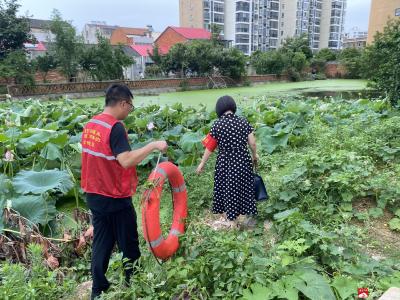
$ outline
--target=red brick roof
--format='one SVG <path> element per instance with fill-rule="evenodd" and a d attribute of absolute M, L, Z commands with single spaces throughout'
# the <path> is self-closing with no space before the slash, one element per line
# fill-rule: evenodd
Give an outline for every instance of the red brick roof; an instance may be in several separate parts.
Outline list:
<path fill-rule="evenodd" d="M 140 56 L 144 56 L 145 57 L 149 56 L 149 52 L 151 55 L 153 51 L 153 46 L 151 45 L 130 45 L 131 48 L 137 52 Z"/>
<path fill-rule="evenodd" d="M 194 28 L 176 27 L 170 26 L 172 29 L 184 37 L 184 38 L 192 40 L 193 39 L 211 39 L 211 32 L 201 28 Z"/>

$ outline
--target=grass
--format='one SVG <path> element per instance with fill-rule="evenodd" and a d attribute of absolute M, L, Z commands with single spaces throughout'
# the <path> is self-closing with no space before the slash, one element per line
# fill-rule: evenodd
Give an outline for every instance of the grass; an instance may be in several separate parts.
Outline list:
<path fill-rule="evenodd" d="M 169 105 L 178 102 L 182 103 L 187 106 L 196 106 L 202 103 L 211 109 L 219 97 L 227 94 L 232 96 L 238 100 L 247 97 L 261 96 L 265 95 L 271 97 L 290 95 L 298 95 L 307 92 L 328 92 L 332 91 L 336 92 L 345 91 L 357 91 L 366 89 L 367 81 L 360 80 L 336 79 L 334 80 L 308 81 L 302 82 L 278 82 L 261 84 L 249 87 L 238 87 L 223 89 L 200 90 L 180 92 L 162 93 L 158 95 L 150 96 L 136 96 L 134 101 L 136 106 L 141 106 L 150 104 Z M 80 103 L 92 104 L 93 103 L 104 103 L 104 97 L 88 98 L 77 100 Z"/>

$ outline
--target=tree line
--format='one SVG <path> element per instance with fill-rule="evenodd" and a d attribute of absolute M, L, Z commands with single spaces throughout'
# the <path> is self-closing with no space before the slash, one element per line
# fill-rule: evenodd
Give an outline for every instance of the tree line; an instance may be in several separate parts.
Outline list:
<path fill-rule="evenodd" d="M 368 79 L 370 86 L 385 95 L 395 106 L 400 97 L 400 20 L 391 20 L 382 33 L 377 33 L 372 44 L 363 49 L 348 48 L 338 51 L 323 49 L 315 53 L 310 49 L 307 35 L 288 38 L 279 49 L 267 52 L 255 51 L 249 58 L 236 48 L 226 47 L 220 39 L 218 27 L 212 27 L 212 38 L 208 40 L 198 40 L 174 45 L 166 54 L 162 54 L 156 46 L 150 54 L 154 64 L 146 68 L 146 74 L 151 77 L 164 76 L 171 72 L 183 77 L 192 75 L 203 76 L 223 75 L 237 80 L 247 75 L 247 66 L 251 66 L 259 74 L 286 74 L 291 81 L 305 80 L 312 72 L 314 78 L 324 79 L 323 69 L 328 61 L 338 61 L 346 68 L 346 78 L 359 78 Z M 19 7 L 18 0 L 0 0 L 0 77 L 14 79 L 17 84 L 34 84 L 33 74 L 40 70 L 45 80 L 47 72 L 57 68 L 69 80 L 73 80 L 79 73 L 83 73 L 86 77 L 96 81 L 119 79 L 124 79 L 123 68 L 134 64 L 134 59 L 124 53 L 122 46 L 112 46 L 107 39 L 98 36 L 99 43 L 95 45 L 84 45 L 82 37 L 77 36 L 75 28 L 68 22 L 63 19 L 58 11 L 54 11 L 49 29 L 55 36 L 54 42 L 48 44 L 47 54 L 30 61 L 27 58 L 23 43 L 36 43 L 35 39 L 30 33 L 28 18 L 16 16 Z"/>
<path fill-rule="evenodd" d="M 82 36 L 78 36 L 74 27 L 68 22 L 62 19 L 61 14 L 55 9 L 48 29 L 54 36 L 54 40 L 47 44 L 47 50 L 45 54 L 31 60 L 27 58 L 27 53 L 24 44 L 38 42 L 30 32 L 29 20 L 25 17 L 18 17 L 17 13 L 20 6 L 16 0 L 0 0 L 0 73 L 2 78 L 13 78 L 16 84 L 34 84 L 34 74 L 38 71 L 43 74 L 44 82 L 49 71 L 56 69 L 60 71 L 68 81 L 73 81 L 79 74 L 96 81 L 119 79 L 123 79 L 123 68 L 134 64 L 133 58 L 124 53 L 122 46 L 112 46 L 108 40 L 103 37 L 98 36 L 99 43 L 95 45 L 85 45 Z"/>

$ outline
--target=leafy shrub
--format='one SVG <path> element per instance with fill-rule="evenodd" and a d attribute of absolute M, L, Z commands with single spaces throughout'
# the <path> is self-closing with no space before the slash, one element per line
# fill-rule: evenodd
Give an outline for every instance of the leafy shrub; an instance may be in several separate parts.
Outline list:
<path fill-rule="evenodd" d="M 42 254 L 43 250 L 41 246 L 36 244 L 29 244 L 28 251 L 31 264 L 29 268 L 21 264 L 14 264 L 7 262 L 0 266 L 0 272 L 2 280 L 0 287 L 0 295 L 2 299 L 59 299 L 69 294 L 75 287 L 75 282 L 69 279 L 64 279 L 60 271 L 50 271 L 43 261 Z"/>

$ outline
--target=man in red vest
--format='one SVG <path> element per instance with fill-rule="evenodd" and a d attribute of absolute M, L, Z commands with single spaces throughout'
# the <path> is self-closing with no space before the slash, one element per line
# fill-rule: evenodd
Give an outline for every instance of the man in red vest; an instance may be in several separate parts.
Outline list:
<path fill-rule="evenodd" d="M 154 141 L 136 150 L 131 150 L 126 130 L 122 122 L 133 109 L 133 95 L 127 86 L 119 84 L 113 84 L 107 89 L 104 112 L 93 117 L 84 128 L 82 135 L 82 163 L 81 186 L 86 193 L 87 203 L 92 213 L 94 232 L 92 251 L 92 264 L 91 268 L 93 281 L 92 292 L 92 300 L 108 289 L 110 285 L 105 276 L 110 258 L 115 242 L 117 242 L 119 250 L 123 252 L 126 280 L 128 283 L 133 272 L 133 264 L 140 256 L 136 218 L 136 214 L 133 206 L 131 197 L 135 193 L 137 184 L 137 176 L 135 166 L 155 150 L 165 152 L 168 144 L 164 141 Z"/>

